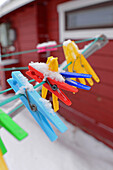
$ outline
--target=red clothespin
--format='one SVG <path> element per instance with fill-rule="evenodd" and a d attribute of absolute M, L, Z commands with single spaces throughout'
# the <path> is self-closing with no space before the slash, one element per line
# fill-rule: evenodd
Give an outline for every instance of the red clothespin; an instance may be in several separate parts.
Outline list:
<path fill-rule="evenodd" d="M 48 41 L 50 42 L 45 42 L 37 45 L 38 53 L 50 51 L 54 51 L 58 49 L 57 48 L 53 46 L 56 46 L 57 45 L 56 41 Z"/>
<path fill-rule="evenodd" d="M 56 81 L 55 79 L 48 77 L 50 76 L 45 77 L 47 76 L 44 76 L 44 74 L 40 72 L 36 69 L 29 65 L 28 67 L 29 69 L 30 70 L 25 73 L 30 76 L 30 77 L 34 79 L 38 82 L 40 83 L 41 82 L 44 80 L 46 81 L 46 83 L 42 85 L 46 88 L 52 93 L 55 95 L 63 102 L 67 105 L 69 106 L 71 105 L 71 101 L 68 98 L 60 89 L 66 90 L 67 91 L 74 92 L 74 93 L 78 92 L 78 89 L 69 85 L 64 82 Z M 46 65 L 44 62 L 43 65 L 44 63 L 46 67 Z M 40 64 L 39 62 L 38 64 Z"/>

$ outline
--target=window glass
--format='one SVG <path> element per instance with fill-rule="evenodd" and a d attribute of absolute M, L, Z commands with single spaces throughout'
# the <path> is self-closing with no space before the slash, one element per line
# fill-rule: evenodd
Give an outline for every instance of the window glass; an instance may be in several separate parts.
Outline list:
<path fill-rule="evenodd" d="M 95 8 L 90 7 L 90 8 L 70 11 L 65 13 L 66 17 L 66 30 L 77 29 L 94 28 L 104 28 L 102 27 L 106 28 L 111 27 L 113 26 L 113 5 L 109 6 L 98 7 L 98 6 Z"/>

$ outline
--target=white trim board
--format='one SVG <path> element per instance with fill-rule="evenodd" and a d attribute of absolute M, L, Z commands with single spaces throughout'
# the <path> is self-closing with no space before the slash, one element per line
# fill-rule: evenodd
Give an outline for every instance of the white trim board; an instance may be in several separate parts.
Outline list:
<path fill-rule="evenodd" d="M 65 30 L 65 12 L 68 11 L 75 9 L 81 8 L 84 7 L 89 6 L 100 3 L 112 1 L 110 0 L 73 0 L 75 1 L 71 1 L 63 3 L 58 5 L 57 8 L 59 15 L 59 41 L 61 42 L 65 40 L 66 39 L 79 39 L 90 38 L 101 34 L 105 34 L 109 39 L 113 39 L 113 28 L 94 29 L 75 30 L 70 31 L 69 29 L 69 31 Z"/>
<path fill-rule="evenodd" d="M 19 8 L 20 7 L 21 7 L 35 0 L 11 0 L 13 1 L 9 1 L 9 3 L 8 3 L 4 6 L 0 8 L 0 18 L 9 13 Z"/>

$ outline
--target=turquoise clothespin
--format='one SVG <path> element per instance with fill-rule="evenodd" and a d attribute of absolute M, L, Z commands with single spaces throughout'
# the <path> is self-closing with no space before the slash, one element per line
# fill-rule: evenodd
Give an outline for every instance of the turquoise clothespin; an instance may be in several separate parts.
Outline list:
<path fill-rule="evenodd" d="M 53 141 L 57 139 L 57 136 L 48 122 L 48 120 L 61 132 L 63 133 L 64 132 L 68 129 L 67 128 L 65 125 L 55 113 L 54 111 L 49 108 L 49 109 L 45 106 L 45 102 L 42 102 L 46 99 L 42 99 L 42 98 L 38 93 L 37 91 L 31 88 L 31 89 L 28 88 L 32 86 L 31 85 L 28 81 L 23 75 L 20 71 L 16 71 L 12 72 L 12 78 L 11 78 L 7 80 L 8 82 L 16 93 L 18 90 L 23 88 L 24 93 L 20 98 L 23 103 L 30 112 L 38 124 L 39 124 L 43 131 L 44 131 L 51 141 Z"/>

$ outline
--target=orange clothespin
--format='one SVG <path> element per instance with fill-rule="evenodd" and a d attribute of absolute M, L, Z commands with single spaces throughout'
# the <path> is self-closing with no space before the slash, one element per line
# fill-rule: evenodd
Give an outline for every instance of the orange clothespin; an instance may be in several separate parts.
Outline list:
<path fill-rule="evenodd" d="M 100 80 L 98 76 L 97 76 L 95 72 L 90 65 L 83 55 L 78 48 L 78 47 L 73 41 L 69 40 L 68 41 L 64 41 L 63 46 L 63 48 L 66 60 L 67 60 L 67 64 L 69 64 L 71 61 L 71 65 L 68 66 L 68 71 L 71 72 L 81 73 L 93 75 L 91 76 L 93 77 L 91 78 L 87 78 L 86 79 L 91 86 L 93 85 L 93 80 L 91 79 L 93 78 L 97 83 L 101 81 Z M 85 85 L 86 83 L 84 78 L 78 78 L 81 83 Z M 76 80 L 75 78 L 74 80 Z"/>

